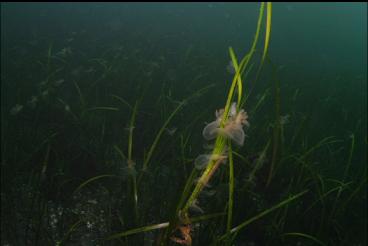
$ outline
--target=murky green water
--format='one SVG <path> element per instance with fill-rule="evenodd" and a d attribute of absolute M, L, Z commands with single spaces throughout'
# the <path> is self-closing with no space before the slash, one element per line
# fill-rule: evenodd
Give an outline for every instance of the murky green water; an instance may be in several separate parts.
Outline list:
<path fill-rule="evenodd" d="M 228 122 L 223 130 L 217 129 L 203 134 L 204 127 L 217 119 L 215 112 L 224 107 L 236 69 L 229 54 L 229 46 L 234 49 L 238 62 L 250 51 L 260 11 L 260 3 L 33 3 L 1 3 L 1 212 L 1 245 L 181 245 L 337 245 L 367 245 L 367 3 L 273 3 L 270 43 L 263 67 L 259 71 L 264 44 L 266 14 L 265 10 L 256 50 L 242 76 L 242 107 L 247 113 L 246 122 L 235 121 L 239 111 L 233 112 L 232 128 Z M 204 170 L 210 160 L 220 163 L 189 210 L 189 218 L 180 218 L 182 194 L 191 194 Z M 213 156 L 214 140 L 218 134 L 230 140 L 221 155 Z M 231 241 L 226 232 L 234 236 Z M 229 217 L 229 205 L 233 213 Z"/>

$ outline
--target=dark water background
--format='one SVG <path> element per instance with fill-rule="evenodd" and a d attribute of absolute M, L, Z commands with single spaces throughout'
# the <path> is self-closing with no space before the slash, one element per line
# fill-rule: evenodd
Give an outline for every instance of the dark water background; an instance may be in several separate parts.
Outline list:
<path fill-rule="evenodd" d="M 1 3 L 1 99 L 2 145 L 2 215 L 6 214 L 2 229 L 3 244 L 18 245 L 25 242 L 33 244 L 59 241 L 75 220 L 59 222 L 55 228 L 50 225 L 52 218 L 40 224 L 41 219 L 30 219 L 31 211 L 37 211 L 45 217 L 58 208 L 73 207 L 67 197 L 83 180 L 106 173 L 116 173 L 117 158 L 112 146 L 119 145 L 125 151 L 127 147 L 127 133 L 131 112 L 111 95 L 117 95 L 133 106 L 137 99 L 141 98 L 136 119 L 133 152 L 138 170 L 157 132 L 180 101 L 209 85 L 214 86 L 182 109 L 173 119 L 167 128 L 178 129 L 174 138 L 165 133 L 160 141 L 152 162 L 156 169 L 157 187 L 173 186 L 151 202 L 152 190 L 142 193 L 142 209 L 159 216 L 142 221 L 141 226 L 167 220 L 167 213 L 146 208 L 164 201 L 176 201 L 174 193 L 179 192 L 192 166 L 188 164 L 186 170 L 172 169 L 171 163 L 177 161 L 182 153 L 180 134 L 189 138 L 184 158 L 193 159 L 203 151 L 202 131 L 204 123 L 214 120 L 214 111 L 224 106 L 233 75 L 226 70 L 229 63 L 228 46 L 233 47 L 239 59 L 249 51 L 254 36 L 259 10 L 258 3 L 58 3 Z M 327 230 L 312 231 L 313 223 L 307 223 L 298 229 L 323 239 L 331 245 L 365 245 L 366 237 L 367 84 L 367 3 L 275 3 L 273 7 L 272 26 L 269 56 L 277 71 L 281 92 L 281 115 L 288 119 L 284 127 L 283 157 L 305 151 L 326 137 L 334 136 L 337 142 L 315 152 L 310 160 L 317 176 L 341 182 L 353 181 L 344 200 L 354 193 L 354 201 L 340 217 L 338 229 L 350 228 L 358 233 L 346 232 L 342 238 Z M 275 116 L 274 87 L 275 77 L 271 65 L 267 63 L 257 84 L 252 84 L 254 73 L 244 83 L 246 93 L 251 92 L 245 107 L 250 114 L 250 127 L 245 145 L 238 152 L 251 157 L 261 151 L 268 139 L 272 138 L 272 123 Z M 276 193 L 283 189 L 283 177 L 298 177 L 299 173 L 280 168 L 274 189 L 257 191 L 266 197 L 272 194 L 264 209 L 281 200 Z M 74 121 L 88 107 L 118 107 L 120 111 L 108 110 L 90 114 L 78 122 Z M 99 231 L 102 237 L 133 228 L 131 222 Z M 239 212 L 234 224 L 239 223 L 252 215 L 240 208 L 248 202 L 239 198 L 237 208 Z M 88 232 L 79 234 L 70 240 L 82 240 L 88 245 L 96 245 L 96 239 Z M 271 245 L 269 241 L 255 237 L 243 244 Z M 349 158 L 352 138 L 354 149 L 347 177 L 343 174 Z M 46 158 L 48 162 L 45 179 L 38 177 Z M 257 68 L 263 43 L 262 37 L 254 60 Z M 265 235 L 262 225 L 258 224 L 251 231 L 259 235 Z M 256 112 L 251 113 L 265 92 L 266 100 Z M 32 199 L 17 194 L 33 194 L 37 190 L 42 194 Z M 61 192 L 59 186 L 70 179 L 76 179 Z M 268 167 L 264 167 L 259 182 L 267 176 Z M 34 106 L 29 106 L 33 95 L 38 99 Z M 325 228 L 332 226 L 325 221 L 318 226 Z M 241 185 L 246 171 L 237 178 Z M 316 210 L 312 217 L 320 217 L 321 210 Z M 290 217 L 291 224 L 298 224 L 298 220 Z M 304 201 L 310 204 L 315 200 L 310 197 Z M 17 104 L 22 107 L 19 112 L 13 109 Z M 45 230 L 54 236 L 43 236 Z M 62 79 L 61 85 L 51 84 Z M 33 187 L 33 191 L 25 191 L 26 187 Z M 47 56 L 49 49 L 51 56 L 49 63 Z M 32 224 L 28 230 L 23 224 Z M 21 201 L 26 206 L 20 206 L 17 201 Z"/>

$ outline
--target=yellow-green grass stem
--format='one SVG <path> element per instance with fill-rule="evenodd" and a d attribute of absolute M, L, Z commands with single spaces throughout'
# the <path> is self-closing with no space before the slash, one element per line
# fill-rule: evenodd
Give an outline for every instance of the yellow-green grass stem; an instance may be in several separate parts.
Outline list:
<path fill-rule="evenodd" d="M 242 74 L 245 70 L 255 50 L 256 45 L 258 41 L 264 10 L 264 3 L 261 3 L 260 11 L 258 20 L 256 33 L 254 39 L 250 52 L 244 56 L 238 67 L 235 54 L 232 48 L 230 46 L 229 50 L 236 73 L 235 74 L 228 94 L 224 112 L 223 117 L 220 124 L 220 127 L 223 128 L 228 117 L 229 112 L 235 89 L 236 85 L 241 84 L 243 82 L 238 83 L 240 78 Z M 208 164 L 205 170 L 201 176 L 186 204 L 184 207 L 182 212 L 187 213 L 189 208 L 198 196 L 213 174 L 215 170 L 213 169 L 218 167 L 218 161 L 211 160 Z M 216 139 L 215 146 L 213 152 L 214 155 L 222 154 L 225 148 L 227 139 L 219 135 Z M 242 93 L 238 93 L 238 95 L 242 95 Z M 241 99 L 238 98 L 238 101 L 241 101 Z M 242 85 L 239 86 L 242 88 Z"/>
<path fill-rule="evenodd" d="M 234 173 L 234 169 L 233 156 L 231 142 L 232 141 L 228 140 L 229 141 L 228 145 L 229 149 L 228 151 L 229 167 L 229 193 L 228 202 L 227 221 L 227 232 L 231 232 L 230 231 L 232 225 L 232 221 L 234 197 L 234 179 L 235 181 Z"/>
<path fill-rule="evenodd" d="M 263 52 L 261 63 L 260 69 L 263 65 L 264 61 L 267 54 L 268 49 L 269 45 L 271 30 L 272 11 L 272 4 L 271 2 L 267 2 L 267 9 L 266 26 L 265 40 Z"/>
<path fill-rule="evenodd" d="M 205 186 L 207 184 L 214 173 L 214 172 L 222 161 L 223 160 L 211 160 L 208 164 L 205 170 L 199 179 L 192 193 L 184 207 L 182 211 L 185 215 L 186 214 L 189 208 L 197 198 L 199 194 Z M 224 137 L 219 135 L 216 140 L 215 147 L 212 153 L 212 155 L 221 155 L 223 152 L 225 148 L 227 139 Z"/>

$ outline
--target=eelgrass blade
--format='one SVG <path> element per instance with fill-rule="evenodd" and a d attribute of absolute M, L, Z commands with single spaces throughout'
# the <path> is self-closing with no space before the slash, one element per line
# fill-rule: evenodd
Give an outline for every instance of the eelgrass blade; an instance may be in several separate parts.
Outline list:
<path fill-rule="evenodd" d="M 265 100 L 269 93 L 269 89 L 270 88 L 266 89 L 261 97 L 258 101 L 256 105 L 253 107 L 251 112 L 250 113 L 251 115 L 255 114 L 255 113 Z"/>
<path fill-rule="evenodd" d="M 330 137 L 326 137 L 321 140 L 315 145 L 313 146 L 307 151 L 302 155 L 300 159 L 304 159 L 305 158 L 315 150 L 327 144 L 338 143 L 336 142 L 341 142 L 341 140 L 336 140 L 334 136 L 328 136 Z"/>
<path fill-rule="evenodd" d="M 119 108 L 113 107 L 91 107 L 93 108 L 89 108 L 85 110 L 85 112 L 99 110 L 115 111 L 119 111 Z"/>
<path fill-rule="evenodd" d="M 205 170 L 202 174 L 197 183 L 193 191 L 182 210 L 183 213 L 186 214 L 189 208 L 193 203 L 196 199 L 202 190 L 209 181 L 221 163 L 221 161 L 218 161 L 210 160 Z M 227 139 L 226 138 L 220 135 L 216 138 L 215 146 L 214 149 L 212 153 L 214 155 L 221 155 L 223 152 L 225 148 Z"/>
<path fill-rule="evenodd" d="M 289 233 L 285 233 L 281 235 L 284 236 L 294 236 L 301 237 L 309 239 L 322 246 L 326 246 L 328 245 L 324 243 L 318 239 L 313 236 L 303 233 L 295 232 L 291 232 Z"/>
<path fill-rule="evenodd" d="M 135 166 L 131 164 L 133 163 L 132 156 L 133 134 L 134 125 L 135 121 L 136 113 L 138 105 L 138 101 L 136 101 L 132 114 L 129 127 L 128 154 L 128 166 L 131 170 L 135 170 Z M 135 172 L 130 172 L 131 176 L 132 183 L 133 189 L 133 199 L 134 203 L 135 219 L 136 223 L 138 220 L 138 197 L 137 182 Z"/>
<path fill-rule="evenodd" d="M 237 226 L 230 230 L 229 233 L 227 233 L 219 238 L 219 240 L 222 240 L 226 238 L 232 234 L 237 233 L 248 225 L 257 220 L 272 212 L 277 209 L 282 207 L 288 204 L 294 200 L 300 197 L 309 191 L 307 190 L 304 191 L 299 193 L 293 196 L 268 209 L 249 219 Z"/>
<path fill-rule="evenodd" d="M 197 176 L 198 170 L 195 168 L 193 168 L 191 173 L 187 180 L 182 193 L 181 194 L 180 198 L 175 210 L 175 213 L 172 214 L 170 220 L 170 224 L 168 228 L 165 232 L 165 235 L 162 239 L 160 239 L 165 241 L 169 236 L 172 231 L 175 227 L 176 226 L 179 212 L 184 205 L 190 193 L 190 191 L 192 187 L 196 176 Z M 161 245 L 161 243 L 157 244 L 160 245 Z"/>
<path fill-rule="evenodd" d="M 346 187 L 352 183 L 353 182 L 348 182 L 350 183 L 342 184 L 339 186 L 333 188 L 326 192 L 322 195 L 320 195 L 319 199 L 314 202 L 306 209 L 305 210 L 303 214 L 306 214 L 313 206 L 319 202 L 322 202 L 324 198 L 328 196 L 330 194 L 337 190 L 342 190 Z"/>
<path fill-rule="evenodd" d="M 133 108 L 127 101 L 120 97 L 115 95 L 111 95 L 112 97 L 118 100 L 128 107 L 130 110 L 133 110 Z"/>
<path fill-rule="evenodd" d="M 239 76 L 237 81 L 238 91 L 237 89 L 238 95 L 238 101 L 237 105 L 238 107 L 238 111 L 241 103 L 242 93 L 242 81 L 240 76 Z M 233 47 L 229 47 L 229 51 L 233 66 L 234 66 L 236 72 L 239 69 L 238 64 L 238 62 L 233 49 L 231 48 Z"/>
<path fill-rule="evenodd" d="M 67 240 L 70 235 L 75 229 L 76 228 L 84 221 L 81 220 L 79 220 L 73 224 L 69 229 L 62 239 L 61 240 L 61 241 L 56 243 L 57 246 L 59 246 L 63 245 L 66 240 Z"/>
<path fill-rule="evenodd" d="M 135 107 L 134 105 L 133 111 L 130 122 L 129 128 L 129 132 L 128 149 L 128 160 L 132 160 L 132 153 L 133 135 L 134 125 L 135 121 L 136 113 L 138 105 L 138 102 L 136 102 Z"/>
<path fill-rule="evenodd" d="M 145 226 L 138 228 L 133 229 L 120 233 L 115 234 L 107 238 L 106 240 L 110 240 L 119 238 L 124 237 L 135 234 L 144 232 L 149 231 L 155 230 L 167 227 L 169 226 L 169 222 L 164 222 L 166 223 L 162 223 L 153 225 Z"/>
<path fill-rule="evenodd" d="M 41 172 L 41 181 L 43 181 L 46 177 L 46 173 L 49 161 L 50 147 L 50 142 L 47 147 L 47 149 L 45 157 L 43 162 L 43 166 Z"/>
<path fill-rule="evenodd" d="M 245 70 L 255 50 L 256 45 L 258 41 L 259 34 L 264 10 L 264 3 L 261 3 L 260 11 L 258 20 L 256 33 L 250 52 L 244 56 L 236 70 L 227 98 L 223 115 L 220 125 L 221 128 L 223 128 L 227 120 L 236 85 L 239 78 Z M 209 180 L 217 168 L 218 166 L 216 161 L 210 161 L 207 166 L 205 170 L 201 176 L 191 195 L 183 208 L 183 212 L 186 213 L 191 205 L 197 197 L 205 185 Z M 216 139 L 214 149 L 212 153 L 216 155 L 217 154 L 222 154 L 224 149 L 226 145 L 226 140 L 222 135 L 218 135 Z M 230 52 L 233 53 L 232 48 Z"/>
<path fill-rule="evenodd" d="M 53 46 L 52 42 L 51 42 L 48 49 L 47 58 L 47 73 L 49 73 L 50 69 L 50 64 L 52 52 L 52 46 Z"/>
<path fill-rule="evenodd" d="M 227 232 L 231 232 L 230 231 L 232 224 L 232 218 L 234 194 L 234 173 L 233 156 L 232 152 L 231 141 L 229 140 L 228 148 L 229 170 L 229 194 L 228 203 L 227 222 Z"/>
<path fill-rule="evenodd" d="M 344 171 L 343 177 L 343 181 L 344 183 L 346 179 L 349 172 L 350 166 L 351 166 L 351 162 L 355 146 L 355 135 L 353 134 L 351 134 L 351 144 L 349 154 L 348 161 Z M 340 196 L 340 191 L 339 194 Z"/>
<path fill-rule="evenodd" d="M 267 2 L 267 9 L 266 26 L 265 41 L 264 46 L 262 58 L 260 67 L 262 67 L 267 53 L 270 39 L 271 29 L 272 8 L 272 4 L 271 2 Z"/>
<path fill-rule="evenodd" d="M 180 102 L 178 105 L 170 115 L 161 128 L 157 134 L 153 142 L 145 159 L 143 165 L 143 170 L 146 170 L 150 161 L 152 157 L 152 155 L 159 141 L 162 134 L 169 123 L 179 110 L 181 110 L 191 99 L 199 97 L 201 95 L 210 88 L 214 86 L 214 84 L 210 84 L 210 85 L 200 89 L 187 98 Z"/>
<path fill-rule="evenodd" d="M 162 223 L 153 225 L 145 226 L 138 228 L 133 229 L 120 233 L 115 234 L 105 239 L 106 240 L 110 240 L 128 236 L 131 235 L 144 232 L 155 230 L 165 228 L 169 226 L 169 222 L 166 222 Z M 192 222 L 198 222 L 208 220 L 210 219 L 219 217 L 224 215 L 224 213 L 212 213 L 214 214 L 210 214 L 196 217 L 192 219 Z"/>
<path fill-rule="evenodd" d="M 347 205 L 353 198 L 355 196 L 359 193 L 360 189 L 366 185 L 367 181 L 367 177 L 364 177 L 360 183 L 357 187 L 351 194 L 344 202 L 340 207 L 339 210 L 344 210 Z M 365 176 L 366 173 L 367 172 L 363 172 Z"/>
<path fill-rule="evenodd" d="M 74 84 L 78 93 L 80 102 L 82 107 L 83 109 L 85 105 L 85 101 L 80 89 L 79 84 L 78 86 L 77 82 L 73 81 Z"/>
<path fill-rule="evenodd" d="M 346 165 L 343 176 L 342 182 L 345 182 L 346 179 L 350 168 L 351 162 L 352 157 L 355 145 L 355 137 L 353 133 L 350 137 L 351 137 L 351 144 L 349 153 L 348 162 Z M 334 205 L 330 215 L 330 219 L 331 218 L 334 216 L 335 210 L 336 210 L 338 205 L 338 201 L 340 197 L 342 191 L 342 187 L 340 185 L 340 188 L 337 194 L 336 195 Z"/>
<path fill-rule="evenodd" d="M 102 178 L 112 177 L 117 178 L 117 176 L 116 175 L 104 174 L 106 175 L 101 175 L 93 177 L 87 180 L 78 186 L 73 192 L 73 194 L 77 193 L 77 192 L 90 183 L 91 183 Z"/>
<path fill-rule="evenodd" d="M 123 160 L 127 160 L 127 158 L 122 151 L 117 145 L 115 145 L 113 146 L 116 151 L 118 152 L 122 159 Z"/>
<path fill-rule="evenodd" d="M 175 109 L 170 115 L 161 128 L 157 134 L 150 148 L 146 158 L 145 159 L 143 165 L 143 170 L 146 170 L 151 159 L 153 153 L 159 141 L 162 134 L 169 123 L 174 116 L 186 103 L 186 101 L 182 101 Z"/>
<path fill-rule="evenodd" d="M 257 24 L 257 27 L 255 35 L 250 51 L 244 57 L 240 63 L 238 69 L 237 69 L 233 79 L 231 87 L 228 94 L 226 103 L 225 108 L 223 120 L 222 120 L 221 124 L 222 128 L 226 119 L 227 120 L 228 115 L 233 96 L 234 91 L 236 83 L 238 79 L 242 74 L 248 66 L 248 64 L 252 57 L 255 51 L 256 45 L 257 45 L 263 17 L 264 9 L 264 2 L 262 2 L 260 8 L 259 16 Z"/>
<path fill-rule="evenodd" d="M 276 70 L 273 66 L 274 82 L 275 104 L 275 118 L 273 130 L 273 140 L 272 159 L 271 164 L 268 175 L 266 186 L 267 187 L 269 186 L 274 175 L 274 171 L 279 155 L 279 150 L 281 126 L 280 119 L 280 109 L 281 105 L 280 98 L 280 82 L 278 78 L 277 77 Z"/>
<path fill-rule="evenodd" d="M 254 167 L 250 173 L 249 172 L 249 177 L 254 177 L 257 170 L 259 170 L 265 159 L 267 151 L 270 145 L 271 141 L 272 140 L 269 140 L 259 156 Z"/>

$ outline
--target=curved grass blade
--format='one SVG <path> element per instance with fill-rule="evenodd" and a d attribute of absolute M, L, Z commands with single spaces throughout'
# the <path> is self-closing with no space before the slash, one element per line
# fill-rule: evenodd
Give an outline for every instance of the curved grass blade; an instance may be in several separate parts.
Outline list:
<path fill-rule="evenodd" d="M 59 246 L 63 245 L 64 241 L 66 241 L 71 233 L 75 230 L 75 228 L 79 226 L 83 221 L 82 220 L 78 220 L 77 222 L 72 225 L 64 236 L 61 240 L 61 241 L 56 243 L 57 246 Z"/>
<path fill-rule="evenodd" d="M 121 150 L 117 145 L 114 145 L 114 149 L 118 152 L 122 159 L 123 160 L 127 160 L 127 158 Z"/>
<path fill-rule="evenodd" d="M 244 56 L 244 57 L 240 63 L 239 67 L 234 76 L 231 87 L 228 94 L 227 101 L 225 107 L 224 116 L 221 124 L 222 128 L 226 119 L 227 120 L 228 115 L 236 83 L 238 80 L 238 76 L 239 78 L 248 66 L 248 64 L 252 57 L 255 51 L 256 45 L 257 45 L 263 17 L 264 9 L 264 4 L 262 1 L 260 8 L 259 19 L 258 17 L 257 27 L 254 39 L 250 50 L 248 54 Z"/>
<path fill-rule="evenodd" d="M 264 3 L 261 3 L 260 11 L 257 26 L 255 37 L 250 52 L 246 55 L 245 55 L 237 69 L 230 87 L 228 94 L 224 112 L 220 125 L 221 128 L 223 128 L 228 118 L 230 107 L 234 93 L 235 87 L 237 84 L 238 79 L 246 69 L 250 59 L 255 51 L 256 43 L 257 45 L 263 15 L 264 9 Z M 203 188 L 206 183 L 207 183 L 218 167 L 219 162 L 215 161 L 210 161 L 199 179 L 199 181 L 195 187 L 192 193 L 186 203 L 182 211 L 185 215 L 191 205 L 197 197 Z M 214 149 L 212 153 L 216 155 L 217 154 L 222 154 L 224 149 L 226 145 L 226 138 L 218 134 L 216 140 Z"/>
<path fill-rule="evenodd" d="M 115 95 L 111 95 L 112 97 L 118 100 L 128 107 L 130 110 L 133 110 L 133 108 L 127 101 L 120 97 Z"/>
<path fill-rule="evenodd" d="M 234 174 L 233 156 L 231 144 L 231 140 L 227 140 L 229 141 L 228 148 L 229 170 L 229 192 L 228 205 L 227 224 L 227 232 L 231 232 L 230 231 L 232 224 L 232 220 L 234 196 L 234 179 L 235 181 Z"/>
<path fill-rule="evenodd" d="M 319 199 L 318 199 L 314 202 L 306 209 L 305 210 L 303 214 L 305 214 L 314 206 L 319 202 L 321 201 L 322 202 L 324 198 L 328 196 L 329 194 L 335 192 L 333 191 L 339 190 L 339 191 L 343 189 L 352 183 L 353 182 L 348 182 L 350 183 L 343 184 L 339 186 L 333 188 L 321 195 L 320 195 Z"/>
<path fill-rule="evenodd" d="M 115 111 L 119 111 L 119 108 L 113 107 L 91 107 L 93 108 L 89 108 L 85 110 L 85 112 L 97 110 L 106 110 Z"/>
<path fill-rule="evenodd" d="M 232 234 L 237 233 L 248 225 L 257 220 L 272 212 L 277 209 L 282 207 L 288 204 L 294 200 L 302 196 L 309 191 L 307 190 L 304 191 L 299 193 L 293 196 L 268 209 L 249 219 L 237 226 L 232 229 L 227 233 L 219 238 L 219 240 L 222 240 L 226 238 Z"/>
<path fill-rule="evenodd" d="M 145 226 L 138 228 L 133 229 L 120 233 L 115 234 L 105 239 L 106 240 L 110 240 L 128 236 L 131 235 L 143 232 L 155 230 L 165 228 L 169 226 L 169 222 L 166 222 L 162 223 L 153 225 Z M 207 220 L 221 216 L 225 215 L 223 214 L 225 213 L 215 213 L 206 215 L 196 217 L 192 219 L 192 222 L 198 222 Z"/>
<path fill-rule="evenodd" d="M 270 39 L 271 29 L 272 8 L 272 4 L 271 2 L 267 2 L 267 9 L 266 26 L 265 41 L 264 46 L 262 58 L 260 67 L 262 67 L 265 58 L 267 53 Z"/>
<path fill-rule="evenodd" d="M 135 234 L 150 231 L 164 228 L 169 226 L 169 222 L 166 222 L 164 223 L 157 224 L 153 225 L 145 226 L 138 228 L 133 229 L 120 233 L 115 234 L 107 238 L 106 240 L 110 240 L 119 238 L 124 237 Z"/>
<path fill-rule="evenodd" d="M 113 177 L 117 178 L 119 176 L 114 175 L 106 174 L 105 175 L 101 175 L 93 177 L 87 180 L 77 187 L 73 192 L 74 195 L 76 193 L 85 186 L 92 182 L 93 182 L 102 178 Z"/>
<path fill-rule="evenodd" d="M 135 170 L 134 163 L 132 159 L 132 154 L 133 136 L 133 132 L 136 114 L 138 105 L 138 101 L 136 101 L 131 118 L 129 127 L 129 131 L 128 150 L 128 166 L 131 170 Z M 136 224 L 139 216 L 138 211 L 138 199 L 137 182 L 135 172 L 129 172 L 131 173 L 131 177 L 133 189 L 133 198 L 134 204 L 135 218 Z"/>
<path fill-rule="evenodd" d="M 188 102 L 190 100 L 198 97 L 203 93 L 210 88 L 214 86 L 214 83 L 210 85 L 205 87 L 197 91 L 187 98 L 180 102 L 173 112 L 172 112 L 159 131 L 156 136 L 150 148 L 146 158 L 145 159 L 143 165 L 143 170 L 144 172 L 147 168 L 149 163 L 152 157 L 152 155 L 159 141 L 162 134 L 169 123 L 178 111 L 185 106 Z"/>
<path fill-rule="evenodd" d="M 324 243 L 313 236 L 303 233 L 295 232 L 291 232 L 289 233 L 285 233 L 281 235 L 284 236 L 292 236 L 303 237 L 311 240 L 318 244 L 323 246 L 327 246 L 328 245 Z"/>
<path fill-rule="evenodd" d="M 233 66 L 234 66 L 236 72 L 239 68 L 238 67 L 238 62 L 233 49 L 231 48 L 233 47 L 229 47 L 229 51 Z M 237 106 L 239 107 L 241 103 L 240 103 L 242 96 L 242 81 L 240 76 L 239 75 L 237 82 L 238 88 L 237 93 L 238 91 L 238 101 Z M 239 111 L 239 108 L 238 109 Z"/>
<path fill-rule="evenodd" d="M 277 70 L 273 67 L 274 86 L 275 100 L 275 122 L 273 130 L 273 142 L 272 159 L 266 184 L 266 188 L 267 187 L 269 186 L 274 175 L 274 171 L 276 164 L 278 161 L 280 155 L 279 150 L 280 141 L 281 133 L 280 112 L 281 110 L 280 87 L 280 82 L 277 76 Z"/>
<path fill-rule="evenodd" d="M 151 159 L 153 153 L 159 141 L 162 134 L 169 123 L 174 116 L 186 103 L 185 99 L 184 101 L 181 102 L 170 115 L 161 128 L 157 134 L 151 146 L 143 164 L 143 170 L 146 170 Z"/>

